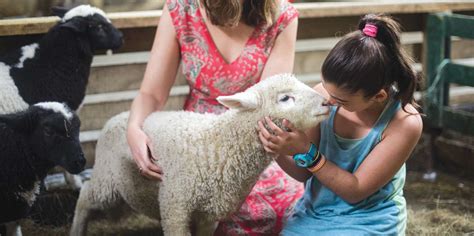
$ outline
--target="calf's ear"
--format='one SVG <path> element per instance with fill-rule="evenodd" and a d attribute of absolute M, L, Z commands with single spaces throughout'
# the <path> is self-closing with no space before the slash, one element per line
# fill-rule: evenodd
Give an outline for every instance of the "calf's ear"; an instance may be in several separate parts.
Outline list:
<path fill-rule="evenodd" d="M 237 93 L 233 95 L 227 96 L 221 96 L 217 97 L 217 101 L 223 105 L 231 109 L 238 109 L 242 110 L 255 109 L 259 107 L 259 103 L 258 94 L 255 92 L 247 91 L 245 92 Z"/>

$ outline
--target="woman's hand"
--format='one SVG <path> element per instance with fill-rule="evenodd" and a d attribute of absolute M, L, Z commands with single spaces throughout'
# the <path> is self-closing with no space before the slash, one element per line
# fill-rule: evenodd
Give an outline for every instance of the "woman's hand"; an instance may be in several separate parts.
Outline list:
<path fill-rule="evenodd" d="M 283 120 L 283 126 L 287 128 L 288 132 L 280 128 L 267 117 L 266 117 L 258 122 L 258 129 L 259 137 L 263 145 L 265 150 L 269 153 L 276 154 L 280 156 L 292 156 L 298 153 L 305 153 L 309 150 L 310 144 L 310 140 L 304 132 L 299 130 L 292 124 L 287 120 Z M 269 130 L 265 129 L 264 122 L 266 123 Z"/>
<path fill-rule="evenodd" d="M 162 181 L 162 171 L 160 167 L 155 164 L 152 160 L 157 160 L 153 156 L 150 150 L 151 141 L 143 131 L 138 127 L 129 127 L 127 131 L 127 137 L 128 143 L 132 153 L 133 158 L 141 174 L 149 179 Z"/>

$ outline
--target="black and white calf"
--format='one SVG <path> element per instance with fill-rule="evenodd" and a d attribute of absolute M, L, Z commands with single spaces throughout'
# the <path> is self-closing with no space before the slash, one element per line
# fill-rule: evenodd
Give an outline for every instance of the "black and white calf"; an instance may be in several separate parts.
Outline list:
<path fill-rule="evenodd" d="M 61 166 L 71 173 L 76 174 L 83 170 L 86 162 L 80 145 L 79 136 L 80 121 L 75 113 L 71 112 L 66 105 L 55 102 L 46 102 L 36 104 L 24 111 L 10 114 L 0 115 L 0 224 L 20 219 L 27 215 L 39 192 L 40 183 L 54 166 Z"/>
<path fill-rule="evenodd" d="M 51 101 L 64 102 L 73 110 L 77 110 L 84 99 L 94 51 L 104 49 L 117 49 L 122 45 L 123 37 L 122 33 L 113 26 L 102 10 L 86 5 L 82 5 L 69 10 L 56 8 L 55 14 L 62 18 L 38 43 L 28 45 L 4 55 L 0 55 L 0 114 L 4 114 L 24 110 L 30 105 L 40 102 Z"/>

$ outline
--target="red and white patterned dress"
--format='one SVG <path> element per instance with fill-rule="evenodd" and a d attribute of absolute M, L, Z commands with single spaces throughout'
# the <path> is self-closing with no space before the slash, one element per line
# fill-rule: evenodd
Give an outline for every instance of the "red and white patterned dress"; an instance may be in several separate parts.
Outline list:
<path fill-rule="evenodd" d="M 238 58 L 231 62 L 226 62 L 218 50 L 207 28 L 198 6 L 198 0 L 166 0 L 180 47 L 181 59 L 183 72 L 191 89 L 184 106 L 185 110 L 200 112 L 222 113 L 227 109 L 216 101 L 217 96 L 234 94 L 243 91 L 259 81 L 264 67 L 277 37 L 291 21 L 298 16 L 296 9 L 285 0 L 281 0 L 280 14 L 275 24 L 268 26 L 257 26 L 246 43 L 243 50 Z M 302 184 L 294 180 L 285 174 L 276 163 L 272 163 L 263 173 L 238 212 L 219 224 L 216 235 L 275 235 L 279 233 L 282 227 L 283 219 L 296 201 L 301 197 L 304 190 Z"/>

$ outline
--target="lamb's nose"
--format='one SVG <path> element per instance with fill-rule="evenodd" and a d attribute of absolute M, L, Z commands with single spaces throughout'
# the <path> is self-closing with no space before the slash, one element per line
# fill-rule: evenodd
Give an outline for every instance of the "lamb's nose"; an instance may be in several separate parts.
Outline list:
<path fill-rule="evenodd" d="M 78 156 L 80 157 L 76 160 L 75 160 L 74 164 L 77 166 L 80 166 L 81 167 L 85 165 L 86 164 L 86 160 L 83 153 L 82 153 Z"/>

